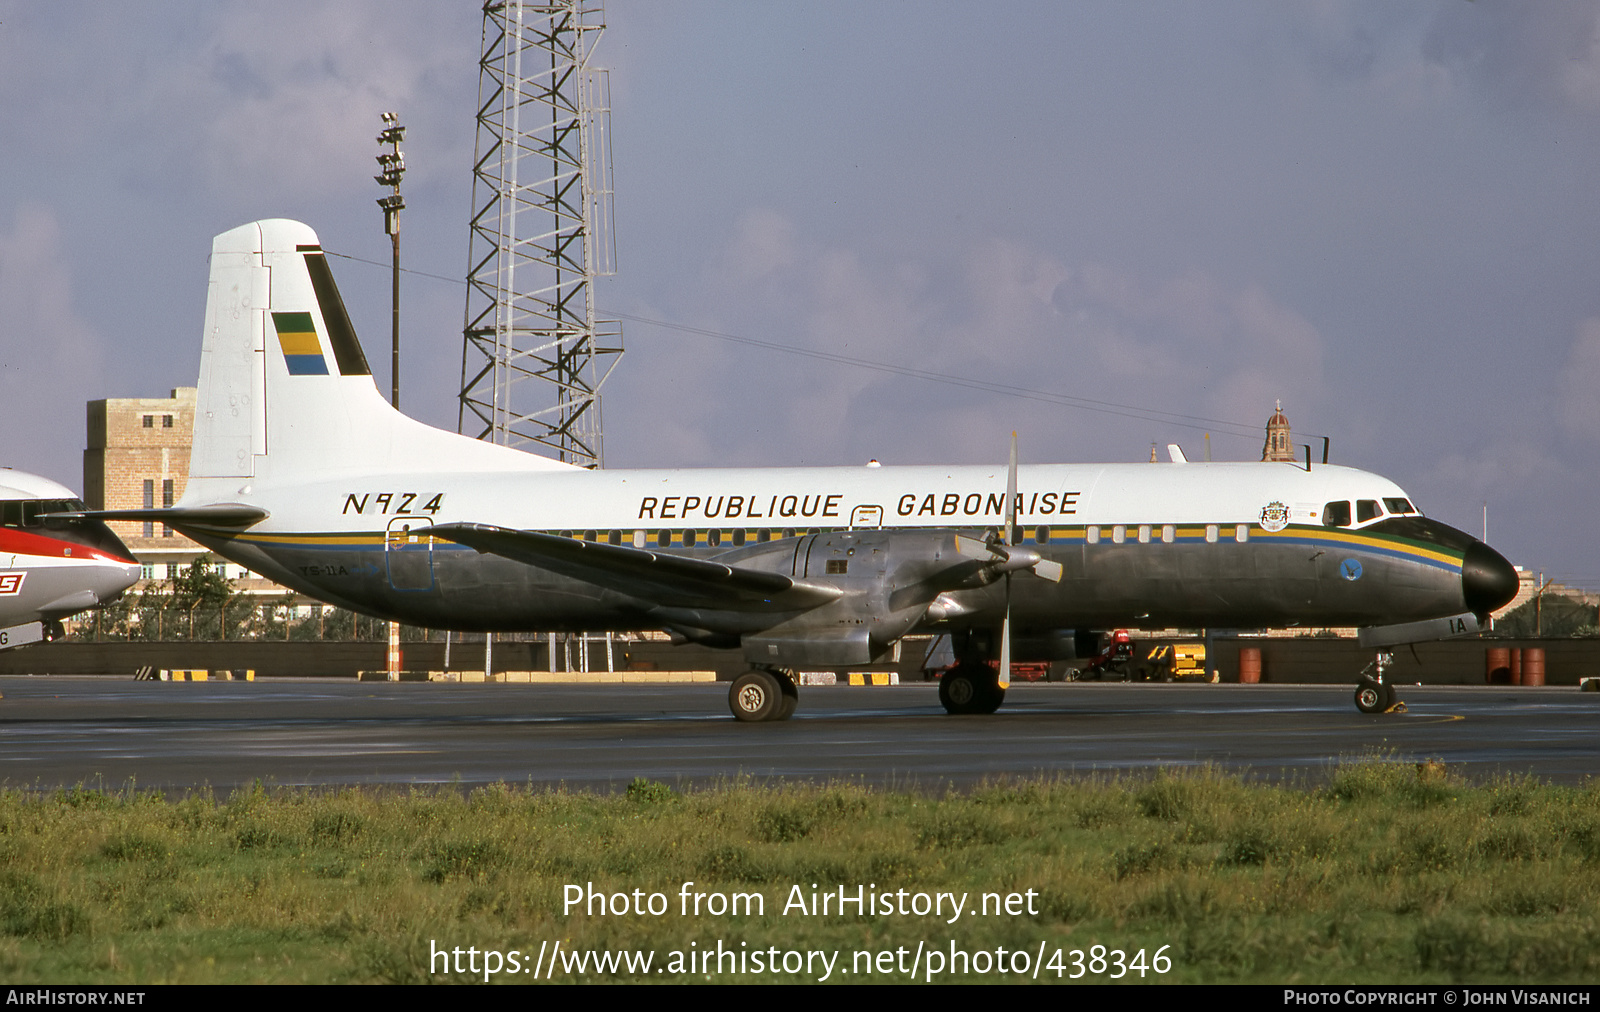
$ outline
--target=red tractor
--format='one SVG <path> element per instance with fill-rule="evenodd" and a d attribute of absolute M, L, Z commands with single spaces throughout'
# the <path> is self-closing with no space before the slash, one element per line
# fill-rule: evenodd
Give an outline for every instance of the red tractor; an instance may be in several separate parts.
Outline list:
<path fill-rule="evenodd" d="M 1104 648 L 1081 667 L 1068 675 L 1073 680 L 1127 680 L 1130 676 L 1135 653 L 1135 645 L 1126 629 L 1117 629 L 1109 638 Z"/>

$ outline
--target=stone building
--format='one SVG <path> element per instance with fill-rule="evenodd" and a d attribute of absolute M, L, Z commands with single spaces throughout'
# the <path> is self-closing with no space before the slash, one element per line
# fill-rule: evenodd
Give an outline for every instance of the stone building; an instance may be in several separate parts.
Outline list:
<path fill-rule="evenodd" d="M 134 398 L 97 400 L 87 403 L 87 442 L 83 460 L 84 499 L 92 509 L 144 509 L 171 506 L 183 495 L 191 452 L 196 388 L 175 388 L 169 398 Z M 109 525 L 145 567 L 145 578 L 164 578 L 192 561 L 205 550 L 164 524 L 146 521 L 112 521 Z"/>
<path fill-rule="evenodd" d="M 1281 408 L 1281 399 L 1276 404 L 1276 409 L 1267 422 L 1265 443 L 1261 460 L 1275 462 L 1294 461 L 1295 457 L 1290 425 Z"/>
<path fill-rule="evenodd" d="M 90 509 L 151 509 L 174 505 L 184 495 L 192 445 L 197 392 L 192 386 L 173 389 L 169 398 L 124 398 L 90 401 L 87 405 L 87 441 L 83 459 L 83 493 Z M 143 566 L 143 578 L 159 580 L 175 576 L 207 550 L 166 525 L 153 521 L 109 521 L 109 525 Z M 221 565 L 223 575 L 236 581 L 236 588 L 247 593 L 285 595 L 288 590 L 233 563 Z"/>

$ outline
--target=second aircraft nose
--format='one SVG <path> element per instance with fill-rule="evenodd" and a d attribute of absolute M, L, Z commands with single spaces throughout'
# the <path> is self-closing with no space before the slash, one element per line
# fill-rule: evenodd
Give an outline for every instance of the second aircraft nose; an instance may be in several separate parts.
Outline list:
<path fill-rule="evenodd" d="M 1468 609 L 1481 617 L 1503 606 L 1514 598 L 1519 588 L 1519 579 L 1516 569 L 1500 554 L 1481 542 L 1475 541 L 1464 553 L 1461 578 L 1465 602 Z"/>

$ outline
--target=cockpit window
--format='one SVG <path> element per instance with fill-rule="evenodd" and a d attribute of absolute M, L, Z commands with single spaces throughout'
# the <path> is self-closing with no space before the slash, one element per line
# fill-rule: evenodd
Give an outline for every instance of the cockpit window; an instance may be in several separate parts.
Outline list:
<path fill-rule="evenodd" d="M 1375 519 L 1380 516 L 1382 512 L 1376 500 L 1358 500 L 1356 518 L 1358 523 L 1363 523 Z"/>
<path fill-rule="evenodd" d="M 0 502 L 0 527 L 23 528 L 50 538 L 84 545 L 125 559 L 130 557 L 128 550 L 103 522 L 95 519 L 49 517 L 45 514 L 86 511 L 87 505 L 80 499 L 42 500 L 9 500 Z"/>
<path fill-rule="evenodd" d="M 81 500 L 69 499 L 67 500 L 11 500 L 0 502 L 0 526 L 21 527 L 59 526 L 61 521 L 49 521 L 41 519 L 42 514 L 83 511 L 87 508 Z"/>
<path fill-rule="evenodd" d="M 1349 501 L 1334 501 L 1326 504 L 1323 513 L 1322 523 L 1326 526 L 1333 527 L 1348 527 L 1351 522 L 1351 507 Z"/>
<path fill-rule="evenodd" d="M 1383 498 L 1384 508 L 1391 514 L 1401 515 L 1414 513 L 1416 511 L 1406 498 Z"/>

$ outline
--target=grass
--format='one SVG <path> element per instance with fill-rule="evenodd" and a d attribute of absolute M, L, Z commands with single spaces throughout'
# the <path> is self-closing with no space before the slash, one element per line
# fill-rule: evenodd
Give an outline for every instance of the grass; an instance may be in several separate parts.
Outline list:
<path fill-rule="evenodd" d="M 243 791 L 225 798 L 100 791 L 0 792 L 0 979 L 62 983 L 412 982 L 472 977 L 428 972 L 434 947 L 531 952 L 559 940 L 564 949 L 653 949 L 657 960 L 704 946 L 839 951 L 847 968 L 854 952 L 915 948 L 1088 950 L 1094 944 L 1151 955 L 1164 945 L 1173 968 L 1145 980 L 1200 982 L 1583 982 L 1600 971 L 1600 785 L 1561 787 L 1517 777 L 1472 786 L 1440 766 L 1371 759 L 1343 764 L 1318 786 L 1263 786 L 1215 771 L 1107 778 L 1007 781 L 944 797 L 843 784 L 772 787 L 742 783 L 682 792 L 643 778 L 614 796 L 498 785 L 473 791 Z M 995 894 L 1033 894 L 1037 915 L 944 916 L 783 913 L 792 889 L 836 893 L 840 885 L 883 892 Z M 662 898 L 668 913 L 563 914 L 566 885 Z M 700 892 L 761 894 L 763 913 L 680 914 L 684 881 Z M 813 979 L 818 973 L 717 974 L 711 980 Z M 708 974 L 684 968 L 649 978 L 703 980 Z"/>

